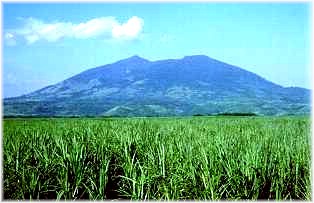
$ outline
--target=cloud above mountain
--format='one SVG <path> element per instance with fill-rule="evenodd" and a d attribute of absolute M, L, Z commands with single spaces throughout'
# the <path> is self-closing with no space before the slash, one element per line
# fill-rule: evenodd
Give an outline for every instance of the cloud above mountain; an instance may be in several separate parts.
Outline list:
<path fill-rule="evenodd" d="M 11 33 L 9 32 L 7 33 L 5 33 L 4 37 L 6 45 L 11 46 L 15 46 L 16 44 L 15 36 Z"/>
<path fill-rule="evenodd" d="M 32 44 L 38 41 L 56 42 L 64 38 L 84 39 L 93 38 L 99 37 L 105 39 L 126 40 L 130 40 L 138 38 L 141 33 L 143 29 L 144 24 L 144 20 L 136 16 L 131 17 L 124 23 L 118 22 L 116 18 L 111 16 L 96 18 L 89 20 L 85 22 L 78 23 L 66 22 L 46 22 L 42 20 L 34 18 L 22 18 L 23 24 L 20 28 L 13 29 L 5 33 L 6 39 L 12 41 L 13 38 L 22 37 L 28 44 Z"/>

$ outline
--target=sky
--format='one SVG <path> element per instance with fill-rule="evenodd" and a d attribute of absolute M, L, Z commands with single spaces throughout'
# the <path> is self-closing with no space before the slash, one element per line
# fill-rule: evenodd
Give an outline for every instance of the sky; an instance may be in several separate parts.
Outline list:
<path fill-rule="evenodd" d="M 158 3 L 26 3 L 3 3 L 2 39 L 3 43 L 2 67 L 3 97 L 19 96 L 58 82 L 91 68 L 103 65 L 136 55 L 149 60 L 178 59 L 192 55 L 206 55 L 212 58 L 234 65 L 255 73 L 270 81 L 286 87 L 293 86 L 311 88 L 311 3 L 215 3 L 211 2 L 203 3 Z"/>

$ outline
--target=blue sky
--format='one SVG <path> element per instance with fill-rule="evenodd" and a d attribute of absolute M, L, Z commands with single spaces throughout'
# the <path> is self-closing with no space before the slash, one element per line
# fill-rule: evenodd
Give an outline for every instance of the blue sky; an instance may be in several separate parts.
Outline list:
<path fill-rule="evenodd" d="M 311 68 L 311 26 L 311 5 L 307 3 L 173 3 L 163 3 L 89 3 L 64 4 L 39 3 L 35 4 L 9 3 L 3 3 L 3 96 L 8 97 L 21 95 L 61 81 L 90 68 L 114 62 L 135 55 L 151 60 L 174 58 L 181 58 L 185 56 L 203 54 L 224 62 L 244 68 L 282 86 L 297 86 L 311 88 L 310 72 Z"/>

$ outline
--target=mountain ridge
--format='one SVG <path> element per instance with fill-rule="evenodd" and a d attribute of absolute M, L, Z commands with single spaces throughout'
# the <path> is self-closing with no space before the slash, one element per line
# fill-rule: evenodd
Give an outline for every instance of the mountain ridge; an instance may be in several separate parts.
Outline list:
<path fill-rule="evenodd" d="M 248 112 L 261 115 L 310 114 L 310 90 L 299 87 L 284 87 L 268 80 L 254 73 L 233 65 L 228 64 L 204 55 L 198 55 L 186 56 L 180 59 L 171 59 L 152 61 L 143 58 L 137 55 L 133 56 L 108 64 L 89 69 L 60 82 L 40 89 L 28 94 L 17 97 L 4 99 L 4 115 L 93 115 L 100 116 L 105 115 L 110 116 L 114 115 L 121 116 L 166 116 L 203 114 L 236 113 Z"/>

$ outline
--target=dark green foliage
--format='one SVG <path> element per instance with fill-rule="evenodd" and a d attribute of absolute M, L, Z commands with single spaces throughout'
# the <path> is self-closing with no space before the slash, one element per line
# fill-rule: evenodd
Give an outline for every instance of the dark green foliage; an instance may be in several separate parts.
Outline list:
<path fill-rule="evenodd" d="M 139 118 L 135 119 L 119 118 L 63 118 L 5 119 L 3 123 L 4 128 L 3 141 L 3 189 L 4 199 L 79 199 L 100 200 L 104 199 L 161 200 L 232 200 L 243 199 L 310 200 L 311 196 L 310 177 L 310 121 L 308 117 L 211 117 L 171 118 Z"/>
<path fill-rule="evenodd" d="M 223 116 L 257 116 L 257 114 L 253 113 L 220 113 L 216 115 Z"/>

